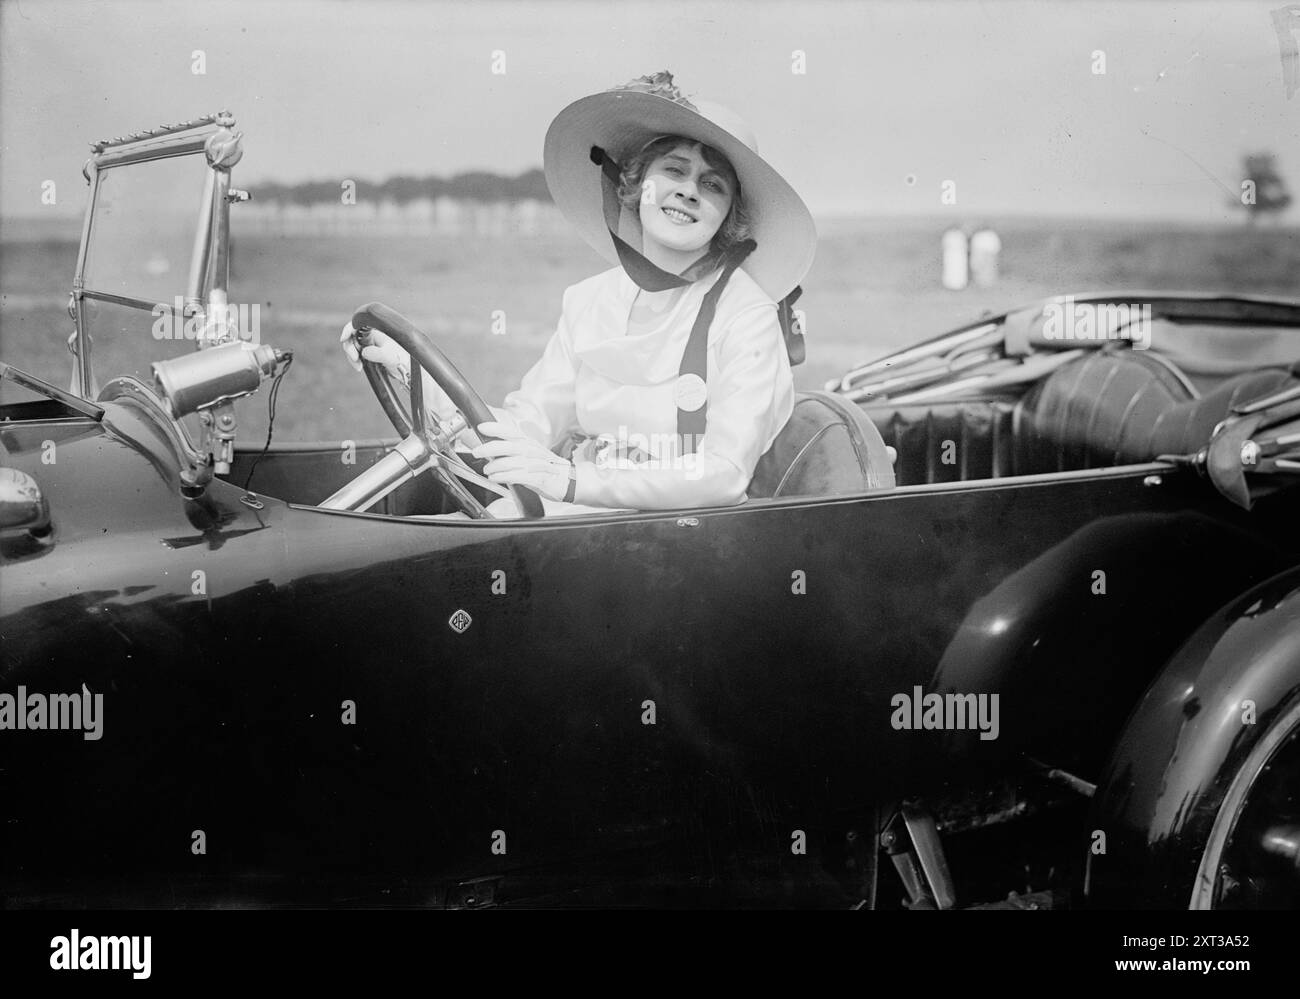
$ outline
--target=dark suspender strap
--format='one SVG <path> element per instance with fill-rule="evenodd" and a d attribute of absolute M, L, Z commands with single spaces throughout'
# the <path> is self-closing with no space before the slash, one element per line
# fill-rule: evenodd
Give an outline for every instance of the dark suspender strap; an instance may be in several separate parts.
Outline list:
<path fill-rule="evenodd" d="M 748 239 L 731 247 L 720 276 L 706 294 L 695 319 L 679 370 L 679 382 L 683 377 L 695 375 L 707 386 L 707 337 L 716 312 L 717 303 L 733 272 L 756 247 L 755 240 Z M 696 450 L 696 444 L 705 432 L 707 420 L 707 400 L 696 410 L 687 410 L 678 405 L 677 426 L 680 454 L 693 454 Z"/>

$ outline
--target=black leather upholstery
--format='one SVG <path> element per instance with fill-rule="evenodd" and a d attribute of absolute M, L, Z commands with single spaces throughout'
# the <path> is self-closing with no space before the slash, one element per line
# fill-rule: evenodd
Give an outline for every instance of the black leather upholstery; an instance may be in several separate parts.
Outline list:
<path fill-rule="evenodd" d="M 865 407 L 865 411 L 879 429 L 885 443 L 895 448 L 898 454 L 895 469 L 897 485 L 907 485 L 1001 477 L 1013 474 L 1014 444 L 1012 421 L 1014 402 L 1005 400 L 965 400 L 960 402 L 943 402 L 901 405 L 886 403 Z"/>
<path fill-rule="evenodd" d="M 1192 453 L 1209 440 L 1215 426 L 1227 416 L 1234 405 L 1274 392 L 1297 380 L 1285 369 L 1267 369 L 1234 375 L 1201 398 L 1160 362 L 1139 351 L 1100 351 L 1058 369 L 1031 390 L 1019 404 L 1014 415 L 1015 475 L 1120 465 L 1153 460 L 1161 454 Z"/>
<path fill-rule="evenodd" d="M 893 466 L 880 434 L 875 425 L 858 406 L 834 394 L 823 392 L 796 393 L 792 415 L 767 452 L 759 461 L 747 492 L 750 498 L 776 498 L 845 495 L 895 486 Z"/>
<path fill-rule="evenodd" d="M 884 403 L 864 406 L 886 443 L 898 451 L 895 469 L 898 485 L 962 481 L 1145 462 L 1164 454 L 1193 452 L 1208 441 L 1216 424 L 1225 418 L 1234 405 L 1275 392 L 1298 380 L 1285 369 L 1267 368 L 1232 376 L 1201 397 L 1173 367 L 1157 356 L 1140 351 L 1103 349 L 1058 368 L 1017 402 L 995 398 L 903 405 Z"/>

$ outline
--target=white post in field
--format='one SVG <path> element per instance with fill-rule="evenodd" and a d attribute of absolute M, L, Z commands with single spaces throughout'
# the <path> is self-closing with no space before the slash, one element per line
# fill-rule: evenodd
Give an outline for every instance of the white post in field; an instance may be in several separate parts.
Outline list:
<path fill-rule="evenodd" d="M 942 282 L 944 287 L 951 290 L 960 290 L 966 288 L 968 281 L 968 243 L 966 235 L 961 229 L 950 228 L 942 235 Z"/>
<path fill-rule="evenodd" d="M 986 227 L 979 230 L 972 235 L 970 242 L 970 264 L 971 278 L 978 287 L 990 287 L 997 282 L 999 271 L 999 256 L 1001 248 L 1000 238 L 994 230 Z"/>

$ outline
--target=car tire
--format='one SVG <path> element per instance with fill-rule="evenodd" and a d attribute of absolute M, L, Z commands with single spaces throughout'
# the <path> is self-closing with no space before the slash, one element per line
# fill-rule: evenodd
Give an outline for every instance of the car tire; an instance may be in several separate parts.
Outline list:
<path fill-rule="evenodd" d="M 1188 906 L 1193 909 L 1290 908 L 1300 907 L 1300 698 L 1285 708 L 1260 736 L 1232 776 L 1208 836 L 1192 888 Z"/>

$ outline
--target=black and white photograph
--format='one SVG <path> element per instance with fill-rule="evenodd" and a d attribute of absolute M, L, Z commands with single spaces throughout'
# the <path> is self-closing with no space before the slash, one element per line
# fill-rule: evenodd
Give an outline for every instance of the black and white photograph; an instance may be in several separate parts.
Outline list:
<path fill-rule="evenodd" d="M 710 913 L 710 928 L 750 911 L 851 910 L 881 947 L 937 963 L 951 939 L 1032 968 L 1108 981 L 1257 980 L 1287 957 L 1266 942 L 1300 901 L 1300 7 L 1277 0 L 478 0 L 0 0 L 0 891 L 6 968 L 34 982 L 197 981 L 198 930 L 219 910 L 227 948 L 310 925 L 368 947 L 379 920 L 422 941 L 457 910 Z M 1040 911 L 1019 955 L 996 917 L 954 916 L 923 932 L 913 910 Z"/>

